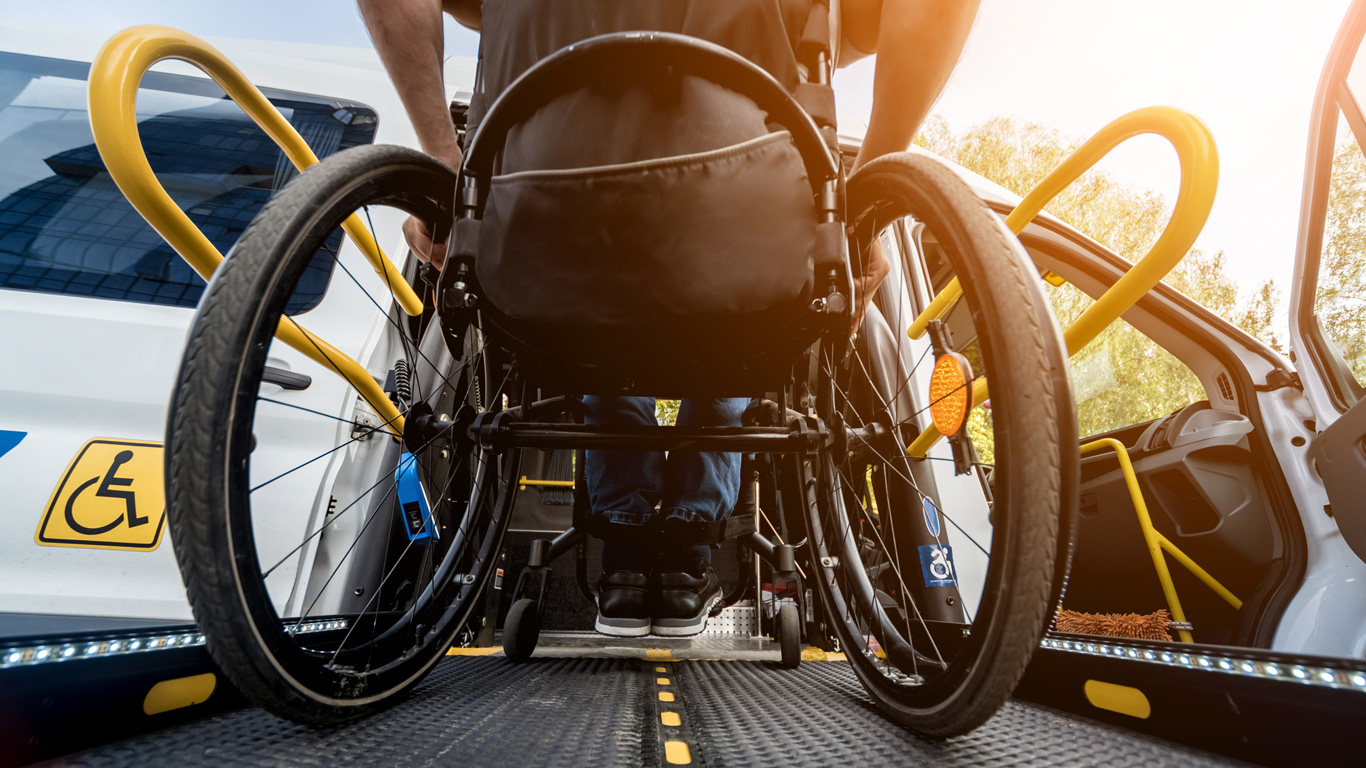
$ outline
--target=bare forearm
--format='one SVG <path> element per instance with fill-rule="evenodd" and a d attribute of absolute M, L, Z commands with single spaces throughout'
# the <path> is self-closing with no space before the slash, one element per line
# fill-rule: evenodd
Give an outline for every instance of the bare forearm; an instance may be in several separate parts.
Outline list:
<path fill-rule="evenodd" d="M 883 0 L 877 45 L 872 112 L 867 133 L 856 162 L 856 168 L 881 155 L 907 149 L 943 88 L 959 58 L 977 11 L 979 0 Z"/>
<path fill-rule="evenodd" d="M 373 41 L 407 111 L 423 150 L 453 167 L 458 166 L 461 154 L 448 110 L 443 75 L 443 0 L 358 0 L 358 4 Z"/>

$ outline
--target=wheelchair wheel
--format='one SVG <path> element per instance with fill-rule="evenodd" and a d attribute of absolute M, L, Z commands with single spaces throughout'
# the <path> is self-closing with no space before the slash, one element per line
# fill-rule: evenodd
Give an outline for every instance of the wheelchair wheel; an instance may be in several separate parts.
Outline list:
<path fill-rule="evenodd" d="M 530 659 L 538 642 L 540 627 L 539 607 L 536 600 L 523 598 L 516 601 L 511 607 L 504 621 L 504 635 L 503 646 L 505 655 L 510 661 L 521 662 Z"/>
<path fill-rule="evenodd" d="M 1077 445 L 1064 348 L 1035 267 L 996 217 L 944 164 L 903 152 L 871 162 L 848 182 L 849 224 L 865 238 L 883 237 L 895 262 L 846 359 L 822 361 L 826 390 L 834 394 L 825 418 L 870 436 L 800 464 L 798 481 L 808 490 L 809 532 L 828 624 L 867 690 L 888 713 L 922 734 L 941 738 L 964 733 L 987 721 L 1011 695 L 1045 629 L 1054 581 L 1066 450 Z M 904 448 L 918 433 L 930 401 L 930 374 L 939 358 L 968 360 L 971 369 L 961 390 L 983 375 L 991 381 L 989 414 L 977 408 L 953 443 L 943 440 L 923 458 L 909 458 Z M 908 339 L 906 330 L 921 305 L 956 276 L 965 292 L 934 329 L 938 341 Z M 910 276 L 921 257 L 932 286 Z M 895 230 L 909 216 L 915 225 Z"/>
<path fill-rule="evenodd" d="M 453 172 L 423 154 L 397 147 L 371 146 L 344 151 L 302 174 L 266 204 L 212 280 L 194 320 L 172 402 L 167 435 L 168 503 L 174 547 L 190 601 L 213 657 L 234 684 L 267 710 L 297 721 L 322 725 L 365 714 L 419 681 L 477 616 L 506 527 L 519 466 L 517 452 L 486 452 L 443 425 L 475 411 L 499 409 L 506 400 L 511 374 L 491 372 L 477 327 L 465 328 L 458 338 L 445 338 L 432 308 L 431 289 L 411 270 L 414 289 L 427 300 L 423 315 L 411 319 L 398 309 L 390 286 L 354 248 L 342 248 L 341 222 L 354 211 L 389 247 L 402 248 L 397 226 L 409 213 L 431 223 L 452 219 Z M 373 402 L 368 402 L 330 367 L 317 363 L 273 337 L 277 324 L 305 327 L 329 339 L 335 348 L 357 360 L 378 381 L 390 381 L 387 393 L 406 421 L 403 441 L 396 439 Z"/>

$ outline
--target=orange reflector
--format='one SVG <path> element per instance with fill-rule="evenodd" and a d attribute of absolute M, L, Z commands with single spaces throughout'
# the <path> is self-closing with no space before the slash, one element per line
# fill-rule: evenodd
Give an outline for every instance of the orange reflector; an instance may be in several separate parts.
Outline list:
<path fill-rule="evenodd" d="M 944 436 L 953 436 L 965 426 L 972 406 L 972 371 L 968 360 L 958 353 L 948 352 L 936 361 L 929 388 L 930 411 L 935 428 Z"/>

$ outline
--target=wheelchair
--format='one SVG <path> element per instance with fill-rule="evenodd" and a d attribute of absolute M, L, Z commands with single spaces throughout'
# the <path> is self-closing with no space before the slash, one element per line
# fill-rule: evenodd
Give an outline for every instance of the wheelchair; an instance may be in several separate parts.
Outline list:
<path fill-rule="evenodd" d="M 731 451 L 744 454 L 741 501 L 726 522 L 642 529 L 642 535 L 696 543 L 732 537 L 768 563 L 775 581 L 813 593 L 815 605 L 783 606 L 778 629 L 786 665 L 798 663 L 801 638 L 842 652 L 870 695 L 891 717 L 930 737 L 965 733 L 989 719 L 1012 692 L 1060 599 L 1064 566 L 1058 519 L 1068 502 L 1064 446 L 1077 444 L 1064 348 L 1036 271 L 1018 242 L 949 167 L 925 155 L 901 153 L 876 160 L 848 179 L 834 127 L 827 28 L 817 22 L 794 49 L 807 76 L 796 89 L 724 47 L 680 34 L 628 31 L 584 39 L 539 59 L 478 112 L 459 174 L 418 152 L 388 145 L 348 149 L 300 175 L 266 205 L 211 281 L 190 332 L 170 411 L 167 446 L 168 507 L 177 559 L 210 652 L 232 682 L 267 710 L 302 723 L 335 723 L 372 712 L 422 680 L 453 644 L 469 643 L 496 615 L 489 596 L 512 580 L 499 559 L 527 450 Z M 682 88 L 712 83 L 744 98 L 766 133 L 738 145 L 603 168 L 515 168 L 505 150 L 540 110 L 576 88 Z M 374 374 L 374 388 L 331 381 L 335 411 L 299 409 L 279 398 L 281 334 L 291 328 L 327 362 L 341 352 L 301 328 L 296 299 L 319 290 L 346 296 L 363 335 L 339 347 Z M 423 219 L 449 247 L 440 271 L 411 259 L 402 277 L 421 302 L 420 311 L 401 311 L 392 277 L 369 275 L 336 255 L 342 224 L 386 208 Z M 584 425 L 579 395 L 752 397 L 743 427 Z M 527 570 L 517 576 L 503 644 L 513 661 L 533 654 L 550 563 L 596 531 L 582 514 L 571 532 L 533 545 Z M 852 328 L 854 284 L 878 242 L 893 256 L 892 271 L 858 330 Z M 922 340 L 909 340 L 904 329 L 927 298 L 957 279 L 963 294 Z M 947 441 L 917 457 L 905 448 L 937 430 Z M 972 409 L 990 377 L 990 411 Z M 318 446 L 301 454 L 282 447 L 301 439 Z"/>

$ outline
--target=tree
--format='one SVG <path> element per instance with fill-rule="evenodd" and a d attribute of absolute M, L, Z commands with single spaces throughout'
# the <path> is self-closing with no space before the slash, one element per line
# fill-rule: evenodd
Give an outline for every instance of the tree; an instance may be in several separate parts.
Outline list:
<path fill-rule="evenodd" d="M 1366 188 L 1366 160 L 1355 140 L 1347 140 L 1335 150 L 1319 275 L 1314 310 L 1325 333 L 1337 346 L 1349 368 L 1358 381 L 1366 381 L 1366 289 Z"/>
<path fill-rule="evenodd" d="M 1089 435 L 1154 419 L 1207 397 L 1198 379 L 1184 364 L 1124 321 L 1115 322 L 1071 360 L 1081 435 Z M 1081 144 L 1040 125 L 999 117 L 956 135 L 941 118 L 932 117 L 916 143 L 1023 196 Z M 1143 257 L 1157 240 L 1171 213 L 1161 194 L 1133 188 L 1114 179 L 1109 173 L 1093 169 L 1060 193 L 1045 210 L 1132 262 Z M 1246 303 L 1240 303 L 1238 286 L 1228 272 L 1225 253 L 1193 249 L 1163 280 L 1203 305 L 1279 348 L 1271 327 L 1280 294 L 1270 280 L 1261 286 Z M 1050 290 L 1050 299 L 1064 328 L 1093 303 L 1093 299 L 1069 284 Z M 989 434 L 989 414 L 977 412 L 968 426 L 973 435 Z M 1359 203 L 1366 203 L 1366 183 L 1355 188 L 1362 194 Z"/>

